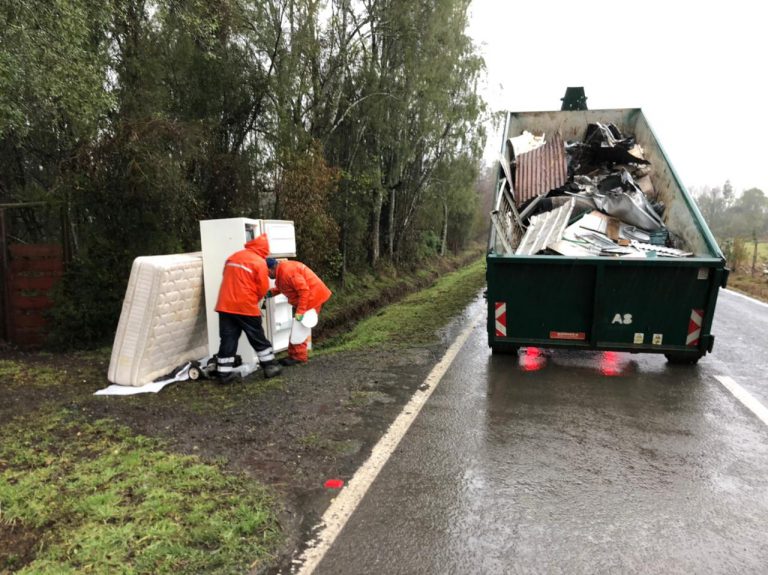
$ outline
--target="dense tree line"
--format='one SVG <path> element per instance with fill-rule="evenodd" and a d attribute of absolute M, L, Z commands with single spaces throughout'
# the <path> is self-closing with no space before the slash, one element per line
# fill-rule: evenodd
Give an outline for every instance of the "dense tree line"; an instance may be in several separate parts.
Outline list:
<path fill-rule="evenodd" d="M 701 213 L 718 240 L 732 268 L 737 269 L 746 263 L 752 266 L 757 263 L 756 243 L 768 240 L 768 198 L 761 189 L 751 188 L 737 194 L 729 180 L 722 186 L 710 187 L 706 186 L 692 190 Z M 748 243 L 753 244 L 753 249 L 747 250 Z M 747 252 L 753 255 L 750 258 Z"/>
<path fill-rule="evenodd" d="M 198 220 L 236 216 L 295 220 L 299 257 L 324 275 L 339 277 L 386 261 L 399 265 L 462 247 L 477 229 L 479 201 L 474 187 L 484 136 L 479 118 L 485 108 L 474 87 L 483 64 L 466 32 L 468 0 L 5 0 L 0 9 L 0 199 L 1 203 L 40 202 L 45 206 L 11 210 L 13 232 L 19 241 L 41 241 L 57 234 L 60 209 L 73 255 L 59 294 L 56 322 L 64 337 L 95 342 L 113 332 L 133 257 L 195 250 L 199 248 Z"/>

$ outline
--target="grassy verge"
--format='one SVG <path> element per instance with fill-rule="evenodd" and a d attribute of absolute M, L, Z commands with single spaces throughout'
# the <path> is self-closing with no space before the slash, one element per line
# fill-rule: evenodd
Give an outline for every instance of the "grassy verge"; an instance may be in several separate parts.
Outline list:
<path fill-rule="evenodd" d="M 431 287 L 408 296 L 400 302 L 389 306 L 377 314 L 358 323 L 353 329 L 326 342 L 320 352 L 326 352 L 370 348 L 383 344 L 392 345 L 405 345 L 429 343 L 434 340 L 436 330 L 443 326 L 470 301 L 485 283 L 485 262 L 483 257 L 460 270 L 442 277 Z"/>
<path fill-rule="evenodd" d="M 350 330 L 359 320 L 394 302 L 399 301 L 407 295 L 429 287 L 442 276 L 465 267 L 481 258 L 485 250 L 484 245 L 478 243 L 461 253 L 442 258 L 435 258 L 428 262 L 423 262 L 411 270 L 396 270 L 392 268 L 382 267 L 376 274 L 348 275 L 345 286 L 330 285 L 334 295 L 323 308 L 321 323 L 312 335 L 316 343 L 323 344 Z"/>
<path fill-rule="evenodd" d="M 743 293 L 752 297 L 768 303 L 768 279 L 763 277 L 761 271 L 754 277 L 748 274 L 741 274 L 731 273 L 728 280 L 728 288 Z"/>
<path fill-rule="evenodd" d="M 104 419 L 90 424 L 65 411 L 34 413 L 0 427 L 0 532 L 5 543 L 0 544 L 0 572 L 13 571 L 41 574 L 96 573 L 217 573 L 243 572 L 250 566 L 269 561 L 278 545 L 279 532 L 273 510 L 275 503 L 266 489 L 248 479 L 222 473 L 217 467 L 202 463 L 196 458 L 164 452 L 160 444 L 142 436 L 132 436 L 128 430 Z"/>

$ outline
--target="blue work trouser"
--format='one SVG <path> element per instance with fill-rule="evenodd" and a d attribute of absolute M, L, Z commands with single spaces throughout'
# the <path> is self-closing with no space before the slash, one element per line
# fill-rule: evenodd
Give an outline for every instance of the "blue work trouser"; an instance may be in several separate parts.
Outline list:
<path fill-rule="evenodd" d="M 233 370 L 240 335 L 244 331 L 250 344 L 256 352 L 259 362 L 263 364 L 273 362 L 275 358 L 271 342 L 267 339 L 262 326 L 262 318 L 258 316 L 248 316 L 223 312 L 219 312 L 219 323 L 220 345 L 218 355 L 218 369 L 221 373 Z"/>

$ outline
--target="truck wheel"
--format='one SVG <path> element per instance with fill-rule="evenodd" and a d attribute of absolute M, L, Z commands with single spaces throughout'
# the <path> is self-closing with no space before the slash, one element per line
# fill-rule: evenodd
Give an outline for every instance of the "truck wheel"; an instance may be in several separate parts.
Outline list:
<path fill-rule="evenodd" d="M 670 364 L 681 365 L 695 365 L 703 355 L 699 354 L 674 353 L 668 353 L 664 355 Z"/>
<path fill-rule="evenodd" d="M 517 355 L 519 348 L 519 346 L 503 343 L 495 343 L 491 345 L 492 349 L 492 355 Z"/>

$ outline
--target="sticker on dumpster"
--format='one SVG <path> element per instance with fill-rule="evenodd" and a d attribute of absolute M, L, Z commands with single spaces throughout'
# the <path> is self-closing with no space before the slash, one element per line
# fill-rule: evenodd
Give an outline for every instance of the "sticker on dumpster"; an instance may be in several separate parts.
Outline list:
<path fill-rule="evenodd" d="M 550 339 L 571 340 L 585 340 L 586 336 L 585 332 L 568 332 L 550 331 L 549 337 Z"/>
<path fill-rule="evenodd" d="M 653 345 L 662 345 L 663 339 L 663 334 L 653 334 L 653 336 L 652 341 Z"/>
<path fill-rule="evenodd" d="M 631 314 L 624 314 L 616 313 L 613 318 L 611 323 L 614 324 L 618 323 L 625 325 L 631 325 L 633 320 L 633 319 Z"/>
<path fill-rule="evenodd" d="M 698 270 L 698 274 L 697 279 L 700 280 L 707 280 L 709 276 L 709 268 L 699 268 Z"/>
<path fill-rule="evenodd" d="M 495 302 L 495 335 L 498 337 L 506 337 L 507 333 L 506 324 L 506 303 L 502 302 Z"/>
<path fill-rule="evenodd" d="M 704 311 L 701 309 L 692 309 L 691 315 L 690 317 L 686 342 L 686 345 L 691 346 L 698 346 L 701 333 L 701 326 L 703 319 L 703 315 Z"/>
<path fill-rule="evenodd" d="M 634 344 L 643 344 L 644 342 L 644 333 L 635 333 L 634 336 Z"/>

